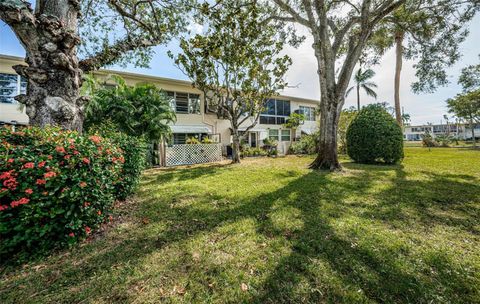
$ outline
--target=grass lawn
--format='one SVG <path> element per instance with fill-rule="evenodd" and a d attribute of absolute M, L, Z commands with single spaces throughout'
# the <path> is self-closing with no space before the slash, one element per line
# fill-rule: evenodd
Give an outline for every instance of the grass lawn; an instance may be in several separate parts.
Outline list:
<path fill-rule="evenodd" d="M 467 149 L 438 149 L 407 148 L 404 163 L 400 166 L 371 166 L 354 164 L 344 160 L 345 172 L 336 175 L 307 170 L 311 157 L 290 157 L 274 159 L 249 159 L 238 165 L 213 165 L 167 170 L 149 170 L 144 175 L 139 193 L 133 202 L 126 206 L 119 223 L 97 238 L 73 249 L 54 254 L 48 258 L 19 267 L 10 266 L 1 270 L 0 285 L 0 303 L 109 303 L 113 302 L 158 303 L 392 303 L 480 303 L 480 152 Z"/>

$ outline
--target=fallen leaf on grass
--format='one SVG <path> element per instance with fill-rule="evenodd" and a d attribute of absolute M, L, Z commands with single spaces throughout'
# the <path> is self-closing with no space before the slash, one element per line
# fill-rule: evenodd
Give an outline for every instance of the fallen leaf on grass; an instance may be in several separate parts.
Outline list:
<path fill-rule="evenodd" d="M 242 283 L 241 286 L 241 290 L 245 292 L 246 291 L 248 290 L 248 285 L 244 283 Z"/>

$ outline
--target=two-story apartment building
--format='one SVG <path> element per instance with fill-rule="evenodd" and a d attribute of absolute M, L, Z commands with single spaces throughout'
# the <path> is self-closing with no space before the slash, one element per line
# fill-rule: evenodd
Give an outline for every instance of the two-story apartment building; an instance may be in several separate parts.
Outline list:
<path fill-rule="evenodd" d="M 104 80 L 108 79 L 110 74 L 116 74 L 124 78 L 127 84 L 132 85 L 139 83 L 150 83 L 165 91 L 171 99 L 171 104 L 177 115 L 177 122 L 171 126 L 173 135 L 172 144 L 183 144 L 190 137 L 198 137 L 209 136 L 226 146 L 231 143 L 230 124 L 228 120 L 218 118 L 216 114 L 209 111 L 204 98 L 202 92 L 192 87 L 192 83 L 188 81 L 109 70 L 100 70 L 95 72 L 95 76 Z M 286 153 L 292 140 L 299 137 L 303 134 L 310 134 L 318 128 L 316 110 L 319 101 L 288 96 L 275 96 L 268 100 L 265 109 L 255 127 L 243 136 L 251 147 L 261 146 L 266 137 L 278 140 L 278 149 L 280 153 Z M 12 98 L 26 90 L 26 81 L 16 74 L 11 66 L 24 63 L 23 58 L 0 55 L 0 123 L 28 124 L 28 118 L 21 106 Z M 304 124 L 297 129 L 295 133 L 283 126 L 289 115 L 294 112 L 303 113 L 306 117 Z"/>
<path fill-rule="evenodd" d="M 466 140 L 470 140 L 472 137 L 472 132 L 470 125 L 461 123 L 461 124 L 452 123 L 450 124 L 429 124 L 425 125 L 405 126 L 404 129 L 404 140 L 411 141 L 418 141 L 422 140 L 422 135 L 426 133 L 430 134 L 434 137 L 441 135 L 450 135 L 460 139 Z M 480 124 L 476 124 L 474 127 L 475 137 L 480 139 Z"/>

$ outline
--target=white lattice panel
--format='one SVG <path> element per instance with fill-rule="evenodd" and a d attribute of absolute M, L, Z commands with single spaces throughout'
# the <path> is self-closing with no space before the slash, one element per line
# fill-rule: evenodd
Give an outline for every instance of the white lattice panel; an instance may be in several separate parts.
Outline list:
<path fill-rule="evenodd" d="M 171 166 L 186 165 L 204 163 L 222 161 L 222 144 L 180 144 L 179 145 L 175 145 L 166 148 L 166 166 Z"/>

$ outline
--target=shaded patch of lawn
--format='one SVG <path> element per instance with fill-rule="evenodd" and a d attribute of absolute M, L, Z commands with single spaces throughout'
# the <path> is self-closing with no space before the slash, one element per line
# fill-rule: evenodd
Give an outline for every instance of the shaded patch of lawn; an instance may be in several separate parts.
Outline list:
<path fill-rule="evenodd" d="M 359 165 L 344 160 L 345 173 L 329 174 L 307 170 L 311 157 L 296 157 L 245 160 L 241 165 L 209 165 L 171 170 L 150 170 L 145 173 L 138 193 L 127 220 L 112 229 L 102 237 L 71 250 L 55 254 L 41 262 L 3 269 L 0 286 L 0 302 L 5 303 L 69 303 L 74 302 L 97 303 L 127 302 L 148 303 L 320 303 L 324 302 L 451 303 L 480 303 L 480 151 L 453 149 L 435 149 L 407 148 L 404 164 L 396 166 Z"/>

